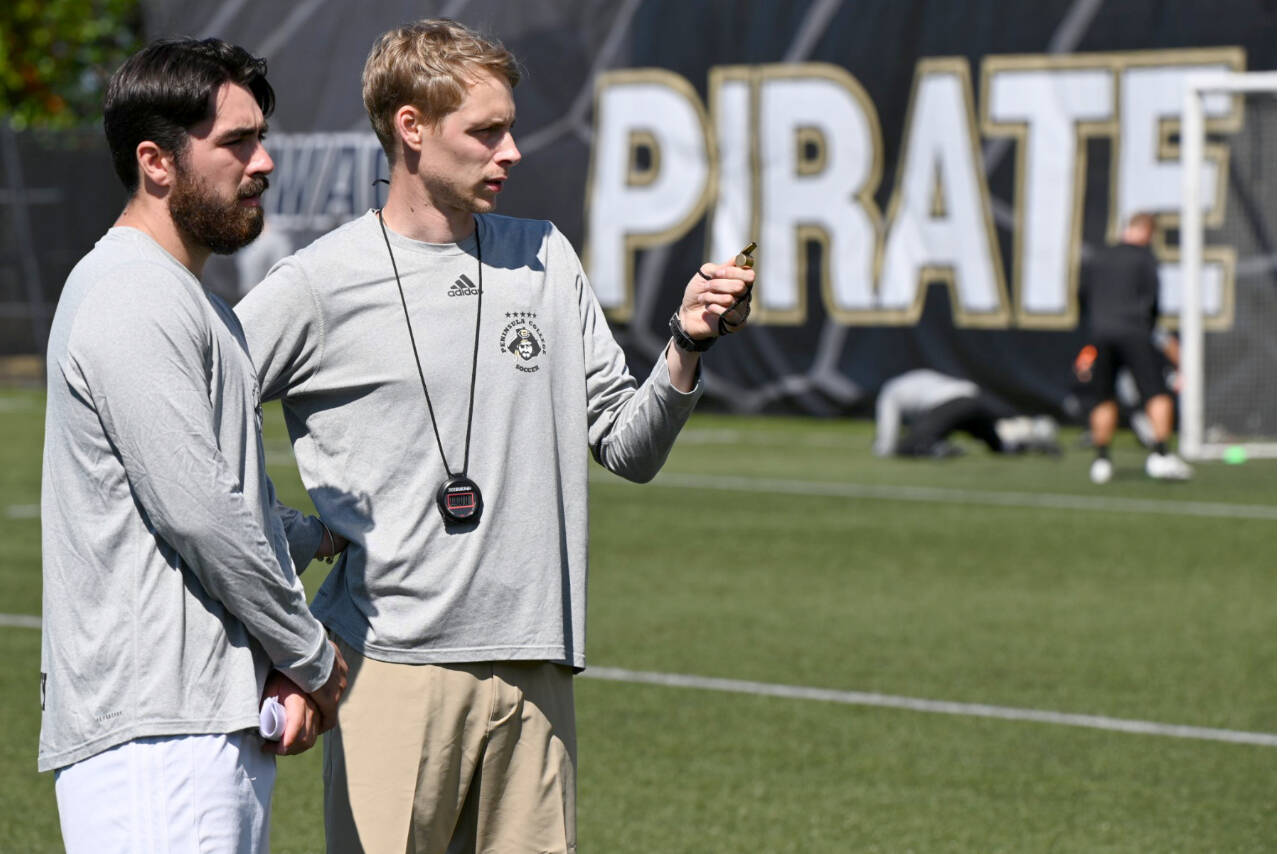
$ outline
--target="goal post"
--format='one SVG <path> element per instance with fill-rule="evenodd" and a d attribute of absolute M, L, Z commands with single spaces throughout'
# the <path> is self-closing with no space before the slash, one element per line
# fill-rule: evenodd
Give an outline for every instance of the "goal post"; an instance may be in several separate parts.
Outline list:
<path fill-rule="evenodd" d="M 1246 456 L 1276 457 L 1276 72 L 1221 73 L 1191 75 L 1184 95 L 1181 134 L 1182 208 L 1180 240 L 1181 264 L 1181 337 L 1180 450 L 1187 458 L 1206 459 Z M 1216 145 L 1207 141 L 1205 98 L 1226 96 L 1240 101 L 1240 129 L 1227 138 L 1230 155 L 1221 159 L 1228 192 L 1217 208 L 1213 223 L 1206 223 L 1201 182 L 1205 156 Z M 1225 260 L 1221 276 L 1207 287 L 1217 287 L 1218 315 L 1206 324 L 1205 303 L 1208 262 Z M 1214 246 L 1227 246 L 1226 254 L 1206 252 L 1205 225 L 1215 228 Z"/>

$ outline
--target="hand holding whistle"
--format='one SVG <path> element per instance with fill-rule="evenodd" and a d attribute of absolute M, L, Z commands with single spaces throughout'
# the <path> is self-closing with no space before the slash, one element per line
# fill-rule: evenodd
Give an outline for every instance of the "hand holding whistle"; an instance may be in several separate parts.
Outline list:
<path fill-rule="evenodd" d="M 718 331 L 721 336 L 739 331 L 745 324 L 750 313 L 751 303 L 751 297 L 754 281 L 747 283 L 746 292 L 736 300 L 730 308 L 719 318 Z M 753 240 L 735 257 L 734 266 L 745 269 L 754 269 L 755 260 L 752 254 L 758 246 Z"/>

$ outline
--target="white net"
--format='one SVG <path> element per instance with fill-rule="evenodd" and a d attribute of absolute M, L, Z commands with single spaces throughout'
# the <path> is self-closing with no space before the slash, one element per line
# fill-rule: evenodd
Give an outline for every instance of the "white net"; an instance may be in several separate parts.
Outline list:
<path fill-rule="evenodd" d="M 1183 405 L 1199 407 L 1199 418 L 1184 419 L 1184 425 L 1192 424 L 1196 435 L 1182 435 L 1183 446 L 1202 458 L 1214 458 L 1237 447 L 1248 448 L 1251 454 L 1275 455 L 1277 423 L 1277 273 L 1276 96 L 1273 82 L 1271 89 L 1231 92 L 1241 105 L 1242 120 L 1238 130 L 1222 135 L 1211 132 L 1203 141 L 1207 145 L 1224 144 L 1228 153 L 1224 215 L 1220 224 L 1207 224 L 1202 233 L 1203 258 L 1214 256 L 1218 247 L 1229 247 L 1234 253 L 1234 292 L 1227 325 L 1206 324 L 1198 348 L 1184 346 L 1184 353 L 1194 360 L 1198 354 L 1201 371 L 1184 370 L 1188 383 L 1198 386 L 1183 394 Z"/>
<path fill-rule="evenodd" d="M 1276 97 L 1274 92 L 1239 94 L 1244 103 L 1244 123 L 1240 131 L 1228 137 L 1230 155 L 1225 219 L 1221 228 L 1208 228 L 1205 232 L 1205 245 L 1230 245 L 1237 253 L 1233 323 L 1228 330 L 1206 332 L 1204 340 L 1204 436 L 1206 444 L 1274 443 L 1277 429 L 1276 296 L 1277 275 L 1276 250 L 1277 225 L 1276 214 Z"/>

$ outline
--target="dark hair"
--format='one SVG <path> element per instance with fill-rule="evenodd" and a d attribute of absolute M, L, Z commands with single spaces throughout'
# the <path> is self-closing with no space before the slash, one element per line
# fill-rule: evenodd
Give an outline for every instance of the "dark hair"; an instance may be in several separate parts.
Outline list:
<path fill-rule="evenodd" d="M 136 157 L 137 145 L 148 140 L 179 157 L 189 144 L 188 130 L 215 113 L 214 95 L 225 82 L 241 85 L 251 92 L 266 117 L 274 108 L 275 93 L 266 78 L 266 61 L 251 55 L 242 48 L 214 38 L 202 40 L 176 39 L 155 41 L 130 57 L 112 76 L 107 87 L 104 109 L 104 128 L 116 172 L 131 195 L 137 189 L 140 181 Z"/>

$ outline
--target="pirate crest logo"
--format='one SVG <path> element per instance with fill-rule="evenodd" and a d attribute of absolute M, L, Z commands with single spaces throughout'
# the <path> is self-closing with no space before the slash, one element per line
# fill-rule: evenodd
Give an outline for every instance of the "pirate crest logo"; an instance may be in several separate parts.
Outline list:
<path fill-rule="evenodd" d="M 503 351 L 513 356 L 517 370 L 527 373 L 533 373 L 539 369 L 541 358 L 546 352 L 546 342 L 540 330 L 533 320 L 536 314 L 529 312 L 514 312 L 506 314 L 510 321 L 503 329 L 500 344 Z"/>

